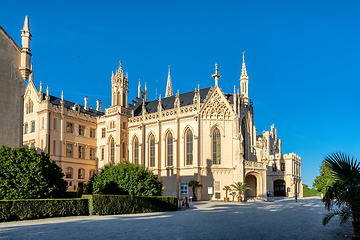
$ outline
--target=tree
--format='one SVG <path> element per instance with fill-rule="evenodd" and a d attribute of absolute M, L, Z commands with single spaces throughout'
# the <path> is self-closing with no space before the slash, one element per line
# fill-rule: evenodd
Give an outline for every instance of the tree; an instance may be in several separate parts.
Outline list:
<path fill-rule="evenodd" d="M 240 182 L 233 182 L 235 183 L 230 186 L 234 188 L 234 191 L 235 189 L 238 193 L 238 197 L 240 197 L 241 199 L 242 194 L 247 190 L 249 189 L 250 190 L 252 189 L 246 184 L 248 183 L 243 183 L 239 181 Z"/>
<path fill-rule="evenodd" d="M 340 216 L 340 225 L 352 217 L 353 221 L 354 239 L 360 239 L 360 162 L 342 153 L 333 153 L 325 158 L 325 160 L 329 165 L 334 178 L 334 183 L 332 187 L 328 187 L 324 198 L 325 206 L 329 212 L 323 219 L 323 225 L 326 225 L 330 221 L 333 216 Z M 337 208 L 333 209 L 334 204 Z"/>
<path fill-rule="evenodd" d="M 236 195 L 237 197 L 237 192 L 236 191 L 232 191 L 231 193 L 230 191 L 230 194 L 233 198 L 233 202 Z"/>
<path fill-rule="evenodd" d="M 190 180 L 188 184 L 189 187 L 192 187 L 193 195 L 193 200 L 196 201 L 197 199 L 197 195 L 196 197 L 195 190 L 196 188 L 200 188 L 203 187 L 202 183 L 201 185 L 199 181 L 194 180 Z"/>
<path fill-rule="evenodd" d="M 223 190 L 226 191 L 226 198 L 228 198 L 228 191 L 231 191 L 231 187 L 229 186 L 224 186 Z"/>
<path fill-rule="evenodd" d="M 63 177 L 64 175 L 60 167 L 50 159 L 48 154 L 43 152 L 38 154 L 34 148 L 27 149 L 26 147 L 12 149 L 3 145 L 0 151 L 0 199 L 33 199 L 57 197 L 63 196 L 67 188 L 67 184 Z"/>
<path fill-rule="evenodd" d="M 303 184 L 303 197 L 307 197 L 320 195 L 319 194 L 319 193 L 316 189 L 312 188 L 311 189 L 307 186 L 309 185 Z"/>
<path fill-rule="evenodd" d="M 331 173 L 331 168 L 328 163 L 324 160 L 323 160 L 319 170 L 320 174 L 320 175 L 316 177 L 314 181 L 313 186 L 317 191 L 323 193 L 321 194 L 325 195 L 327 185 L 328 186 L 332 186 L 334 181 L 333 177 Z"/>
<path fill-rule="evenodd" d="M 100 174 L 95 174 L 93 178 L 90 183 L 92 185 L 93 193 L 98 194 L 114 194 L 121 195 L 144 196 L 161 196 L 163 185 L 153 173 L 153 172 L 140 165 L 135 165 L 128 162 L 123 162 L 118 164 L 112 164 L 106 167 L 102 170 Z"/>

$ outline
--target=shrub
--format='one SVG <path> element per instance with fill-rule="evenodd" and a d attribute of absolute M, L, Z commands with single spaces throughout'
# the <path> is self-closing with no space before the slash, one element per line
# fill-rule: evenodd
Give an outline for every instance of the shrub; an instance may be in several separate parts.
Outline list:
<path fill-rule="evenodd" d="M 89 204 L 93 206 L 93 212 L 90 214 L 98 214 L 102 215 L 113 214 L 119 214 L 142 213 L 152 212 L 171 211 L 176 211 L 178 208 L 178 202 L 177 198 L 173 197 L 161 197 L 157 196 L 153 197 L 141 197 L 125 195 L 93 195 L 89 198 L 92 198 L 92 204 L 91 199 Z"/>
<path fill-rule="evenodd" d="M 16 148 L 12 149 L 3 145 L 0 151 L 0 199 L 27 199 L 31 198 L 34 199 L 54 197 L 58 197 L 65 193 L 67 186 L 66 182 L 62 179 L 64 175 L 59 167 L 50 159 L 48 153 L 41 152 L 39 155 L 34 148 L 28 149 L 23 147 L 21 148 Z"/>
<path fill-rule="evenodd" d="M 140 165 L 135 165 L 128 162 L 123 162 L 123 163 L 108 166 L 103 169 L 100 174 L 95 175 L 91 182 L 94 195 L 95 194 L 112 194 L 121 195 L 144 196 L 160 196 L 162 191 L 162 184 L 154 174 L 149 170 Z"/>
<path fill-rule="evenodd" d="M 21 220 L 41 218 L 52 217 L 68 216 L 81 215 L 89 215 L 88 199 L 27 199 L 25 200 L 0 200 L 0 221 Z"/>

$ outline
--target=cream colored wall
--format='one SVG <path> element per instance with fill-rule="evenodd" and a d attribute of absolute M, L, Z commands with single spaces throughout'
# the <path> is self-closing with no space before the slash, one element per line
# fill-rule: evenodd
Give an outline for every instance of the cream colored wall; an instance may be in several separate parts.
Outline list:
<path fill-rule="evenodd" d="M 72 110 L 64 109 L 60 109 L 62 107 L 54 106 L 46 100 L 41 101 L 40 94 L 37 90 L 34 84 L 30 82 L 27 87 L 25 93 L 25 105 L 30 98 L 34 105 L 33 112 L 26 114 L 24 107 L 24 123 L 29 123 L 29 133 L 24 135 L 23 144 L 30 146 L 31 142 L 35 142 L 35 148 L 37 148 L 39 152 L 42 151 L 49 153 L 51 159 L 55 161 L 62 169 L 63 173 L 66 174 L 66 168 L 71 167 L 73 168 L 73 173 L 72 178 L 68 179 L 64 178 L 69 184 L 71 181 L 71 186 L 68 187 L 68 191 L 74 191 L 74 186 L 78 186 L 79 183 L 87 183 L 90 176 L 90 170 L 97 170 L 97 165 L 98 159 L 95 157 L 95 160 L 90 159 L 90 149 L 93 148 L 97 150 L 97 137 L 93 138 L 90 138 L 90 128 L 94 129 L 97 133 L 97 125 L 96 118 L 90 117 Z M 66 157 L 66 144 L 68 143 L 74 144 L 73 149 L 73 157 Z M 79 145 L 85 146 L 85 159 L 79 158 L 78 149 Z M 66 123 L 68 122 L 73 123 L 73 133 L 66 133 Z M 85 169 L 85 179 L 78 179 L 78 173 L 79 169 Z M 85 126 L 84 136 L 79 135 L 79 125 Z M 36 122 L 35 132 L 31 132 L 31 120 Z M 54 130 L 54 119 L 56 119 L 56 127 Z M 55 141 L 55 154 L 53 147 L 53 141 Z M 43 128 L 42 119 L 44 119 L 44 126 Z M 99 156 L 96 151 L 95 156 Z"/>

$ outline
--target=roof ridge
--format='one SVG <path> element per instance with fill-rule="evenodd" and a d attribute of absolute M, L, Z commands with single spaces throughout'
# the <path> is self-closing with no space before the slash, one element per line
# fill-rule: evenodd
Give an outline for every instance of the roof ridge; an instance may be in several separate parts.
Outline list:
<path fill-rule="evenodd" d="M 0 33 L 1 31 L 4 35 L 15 48 L 20 52 L 22 51 L 21 47 L 17 44 L 5 30 L 0 26 Z"/>

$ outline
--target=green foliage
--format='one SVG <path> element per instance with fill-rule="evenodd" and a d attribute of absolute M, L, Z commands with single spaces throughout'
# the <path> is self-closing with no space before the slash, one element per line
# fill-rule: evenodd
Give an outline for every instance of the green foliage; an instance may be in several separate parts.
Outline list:
<path fill-rule="evenodd" d="M 135 165 L 128 162 L 124 162 L 119 164 L 114 165 L 110 165 L 104 168 L 100 174 L 96 174 L 91 181 L 92 186 L 94 194 L 112 194 L 121 195 L 144 196 L 160 196 L 161 194 L 163 185 L 153 173 L 149 170 L 140 165 Z"/>
<path fill-rule="evenodd" d="M 194 202 L 196 200 L 196 196 L 195 192 L 196 188 L 202 188 L 203 186 L 204 185 L 200 184 L 200 182 L 195 180 L 190 180 L 188 184 L 189 187 L 192 187 L 193 194 L 193 198 Z"/>
<path fill-rule="evenodd" d="M 250 191 L 251 189 L 248 185 L 247 183 L 243 183 L 239 181 L 240 182 L 233 182 L 235 183 L 230 186 L 232 187 L 240 194 L 238 194 L 239 196 L 247 190 L 249 189 Z"/>
<path fill-rule="evenodd" d="M 25 200 L 0 200 L 0 221 L 22 220 L 31 219 L 53 217 L 84 215 L 88 215 L 88 199 L 29 199 Z"/>
<path fill-rule="evenodd" d="M 326 209 L 330 211 L 323 219 L 323 225 L 326 225 L 330 221 L 333 216 L 340 216 L 340 223 L 343 223 L 347 220 L 352 217 L 354 234 L 358 238 L 360 238 L 360 162 L 342 153 L 333 153 L 325 158 L 326 163 L 330 166 L 334 181 L 333 187 L 327 187 L 326 193 L 323 200 L 325 204 Z M 333 209 L 333 205 L 335 205 L 336 209 Z"/>
<path fill-rule="evenodd" d="M 34 148 L 28 149 L 23 147 L 21 148 L 16 148 L 12 149 L 3 145 L 0 151 L 0 199 L 27 199 L 31 198 L 34 199 L 54 197 L 59 197 L 66 192 L 67 182 L 62 179 L 64 175 L 59 167 L 50 159 L 48 153 L 41 152 L 39 155 Z"/>
<path fill-rule="evenodd" d="M 224 185 L 223 190 L 226 191 L 226 199 L 228 196 L 228 191 L 231 191 L 231 187 L 229 186 L 225 186 Z"/>
<path fill-rule="evenodd" d="M 327 186 L 333 186 L 334 182 L 333 174 L 332 174 L 330 165 L 324 159 L 321 165 L 319 171 L 320 175 L 316 177 L 314 181 L 313 186 L 318 192 L 320 192 L 325 195 Z"/>
<path fill-rule="evenodd" d="M 303 197 L 319 196 L 318 195 L 320 194 L 317 190 L 313 188 L 309 189 L 309 187 L 305 184 L 303 184 Z"/>
<path fill-rule="evenodd" d="M 178 208 L 178 202 L 177 198 L 173 197 L 157 197 L 159 196 L 151 197 L 141 197 L 125 195 L 126 196 L 118 195 L 92 195 L 93 213 L 94 214 L 106 215 L 111 214 L 118 214 L 141 213 L 153 212 L 166 211 L 176 211 Z"/>

